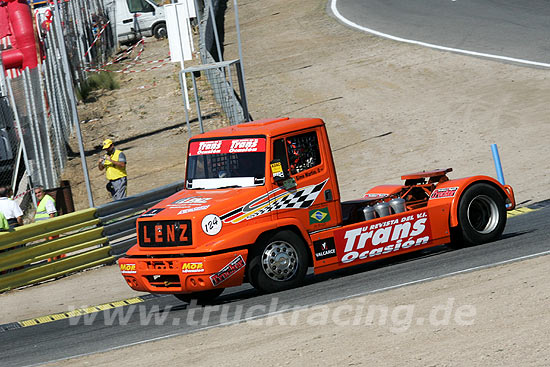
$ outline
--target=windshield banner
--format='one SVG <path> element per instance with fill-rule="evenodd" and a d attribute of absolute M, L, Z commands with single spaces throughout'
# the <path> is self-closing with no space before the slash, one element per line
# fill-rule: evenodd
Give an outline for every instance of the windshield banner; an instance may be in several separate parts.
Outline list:
<path fill-rule="evenodd" d="M 190 143 L 189 154 L 190 156 L 199 155 L 215 154 L 238 153 L 265 152 L 265 138 L 243 138 L 239 139 L 229 139 L 205 141 L 194 141 Z"/>

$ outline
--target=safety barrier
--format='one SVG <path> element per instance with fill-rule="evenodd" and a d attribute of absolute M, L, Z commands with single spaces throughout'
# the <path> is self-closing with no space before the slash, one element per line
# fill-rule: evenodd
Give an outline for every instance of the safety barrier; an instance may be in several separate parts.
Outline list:
<path fill-rule="evenodd" d="M 99 219 L 95 217 L 96 209 L 92 208 L 16 228 L 10 232 L 0 234 L 0 291 L 4 291 L 18 287 L 54 278 L 72 272 L 114 261 L 114 257 L 109 254 L 110 248 L 107 244 L 108 240 L 103 234 Z M 50 261 L 57 257 L 56 261 Z"/>
<path fill-rule="evenodd" d="M 16 228 L 9 232 L 0 232 L 0 292 L 54 278 L 95 266 L 114 262 L 136 243 L 136 219 L 147 209 L 183 188 L 184 182 L 180 181 L 111 203 Z"/>
<path fill-rule="evenodd" d="M 129 197 L 97 207 L 97 215 L 104 227 L 104 234 L 109 240 L 110 245 L 112 249 L 111 254 L 117 258 L 125 254 L 128 249 L 136 243 L 136 220 L 143 211 L 184 188 L 184 181 L 181 181 L 151 190 L 135 196 Z"/>

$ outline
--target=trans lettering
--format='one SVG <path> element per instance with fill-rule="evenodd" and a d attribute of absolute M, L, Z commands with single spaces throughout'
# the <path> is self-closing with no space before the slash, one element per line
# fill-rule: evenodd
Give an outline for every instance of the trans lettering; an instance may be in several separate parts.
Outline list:
<path fill-rule="evenodd" d="M 197 153 L 198 155 L 205 154 L 216 154 L 221 152 L 220 147 L 221 149 L 222 141 L 218 140 L 219 141 L 203 141 L 199 142 L 199 145 Z"/>
<path fill-rule="evenodd" d="M 229 150 L 229 154 L 230 153 L 254 152 L 257 151 L 258 141 L 258 139 L 242 139 L 238 140 L 235 140 L 231 141 L 231 145 Z"/>
<path fill-rule="evenodd" d="M 342 263 L 349 263 L 358 260 L 362 260 L 417 246 L 427 244 L 430 240 L 431 231 L 429 224 L 429 220 L 426 212 L 422 212 L 415 215 L 409 215 L 399 218 L 348 230 L 339 236 L 340 238 L 338 245 L 338 254 Z"/>

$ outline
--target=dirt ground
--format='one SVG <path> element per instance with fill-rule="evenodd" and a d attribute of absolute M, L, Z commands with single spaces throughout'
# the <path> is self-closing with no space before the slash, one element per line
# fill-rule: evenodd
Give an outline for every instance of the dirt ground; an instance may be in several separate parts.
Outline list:
<path fill-rule="evenodd" d="M 517 201 L 522 204 L 548 199 L 550 116 L 550 81 L 548 71 L 480 59 L 398 43 L 346 28 L 326 13 L 326 0 L 249 0 L 239 4 L 247 92 L 251 114 L 256 119 L 272 117 L 322 117 L 327 123 L 343 198 L 354 199 L 376 184 L 398 183 L 402 174 L 428 169 L 453 167 L 451 178 L 479 174 L 496 176 L 489 144 L 498 143 L 506 182 L 514 187 Z M 454 305 L 472 305 L 476 310 L 473 325 L 414 325 L 400 333 L 387 325 L 317 327 L 303 319 L 294 326 L 275 325 L 269 327 L 246 324 L 232 326 L 69 361 L 61 365 L 119 365 L 123 362 L 137 366 L 185 360 L 190 365 L 210 365 L 236 361 L 252 361 L 265 365 L 358 365 L 362 364 L 393 365 L 549 365 L 550 352 L 548 348 L 549 297 L 547 256 L 536 259 L 367 296 L 367 304 L 413 305 L 420 314 L 454 298 Z M 129 162 L 129 191 L 130 195 L 182 179 L 187 135 L 176 65 L 150 71 L 121 76 L 121 89 L 105 93 L 97 102 L 80 105 L 83 133 L 96 205 L 108 201 L 104 175 L 96 169 L 101 139 L 111 137 L 125 152 Z M 3 317 L 5 322 L 67 310 L 67 305 L 90 305 L 136 296 L 123 283 L 115 267 L 106 267 L 38 286 L 0 295 L 0 304 L 12 305 Z M 88 206 L 78 158 L 74 158 L 69 172 L 77 209 Z M 226 22 L 226 60 L 237 57 L 231 2 Z M 168 52 L 166 41 L 147 40 L 144 61 L 165 58 Z M 26 309 L 14 307 L 38 292 L 52 295 L 39 303 L 29 302 Z M 90 298 L 91 288 L 104 290 Z M 343 302 L 353 305 L 357 299 Z M 224 124 L 219 118 L 213 125 Z"/>

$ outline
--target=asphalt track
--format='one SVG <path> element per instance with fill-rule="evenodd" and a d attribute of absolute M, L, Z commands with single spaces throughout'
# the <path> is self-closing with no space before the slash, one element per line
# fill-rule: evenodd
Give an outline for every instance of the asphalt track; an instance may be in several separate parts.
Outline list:
<path fill-rule="evenodd" d="M 538 67 L 550 68 L 550 0 L 423 0 L 419 1 L 403 0 L 330 0 L 330 10 L 340 21 L 349 26 L 363 31 L 399 41 L 450 51 Z"/>
<path fill-rule="evenodd" d="M 149 297 L 138 303 L 56 321 L 0 332 L 1 353 L 0 364 L 7 366 L 21 366 L 38 364 L 115 349 L 247 320 L 259 318 L 269 314 L 279 314 L 292 307 L 309 307 L 436 279 L 509 262 L 550 254 L 550 230 L 547 225 L 550 207 L 543 203 L 532 206 L 526 213 L 509 218 L 503 239 L 489 244 L 455 250 L 445 246 L 423 251 L 320 276 L 308 276 L 305 286 L 271 295 L 260 295 L 248 285 L 229 290 L 218 299 L 217 308 L 193 306 L 180 302 L 171 296 Z"/>

